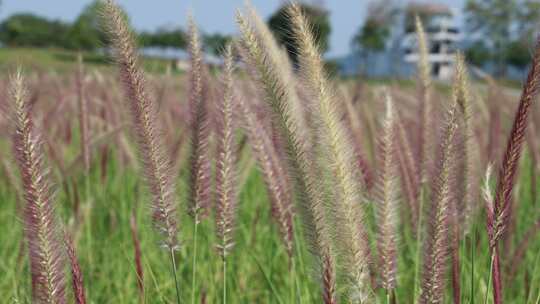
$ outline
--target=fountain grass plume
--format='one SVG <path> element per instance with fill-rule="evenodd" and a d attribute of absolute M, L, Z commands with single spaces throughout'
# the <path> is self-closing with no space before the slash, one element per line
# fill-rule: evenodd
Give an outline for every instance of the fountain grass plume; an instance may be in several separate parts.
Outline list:
<path fill-rule="evenodd" d="M 224 78 L 225 91 L 218 108 L 220 113 L 220 128 L 218 128 L 218 137 L 219 141 L 218 145 L 217 162 L 217 190 L 216 213 L 216 226 L 218 245 L 217 243 L 218 252 L 222 259 L 225 259 L 234 245 L 233 236 L 236 213 L 237 199 L 237 193 L 236 184 L 237 176 L 236 172 L 235 123 L 233 118 L 233 114 L 235 106 L 233 92 L 233 56 L 230 44 L 225 51 L 225 73 Z"/>
<path fill-rule="evenodd" d="M 494 246 L 496 242 L 500 239 L 507 227 L 510 204 L 512 192 L 515 182 L 515 178 L 521 153 L 522 147 L 525 137 L 529 110 L 534 99 L 537 97 L 540 84 L 540 39 L 536 47 L 536 52 L 525 84 L 524 85 L 520 101 L 507 144 L 502 164 L 500 169 L 494 204 L 493 238 L 490 246 Z"/>
<path fill-rule="evenodd" d="M 264 46 L 268 57 L 268 60 L 272 62 L 274 67 L 284 82 L 288 83 L 288 96 L 291 112 L 295 117 L 299 125 L 298 132 L 302 132 L 302 139 L 309 144 L 312 140 L 312 135 L 309 131 L 308 114 L 296 90 L 293 89 L 297 86 L 297 80 L 293 72 L 292 65 L 289 59 L 288 52 L 279 45 L 275 37 L 265 21 L 261 17 L 253 6 L 248 3 L 246 5 L 246 10 L 248 19 L 252 24 L 254 33 Z"/>
<path fill-rule="evenodd" d="M 419 149 L 418 153 L 419 167 L 419 179 L 422 184 L 424 184 L 428 181 L 431 165 L 432 152 L 433 118 L 433 106 L 431 102 L 431 88 L 432 84 L 431 75 L 431 66 L 428 59 L 429 53 L 429 49 L 427 37 L 420 17 L 416 16 L 415 22 L 419 57 L 417 68 L 419 87 L 420 111 L 421 123 L 419 133 Z"/>
<path fill-rule="evenodd" d="M 461 237 L 468 229 L 468 223 L 474 212 L 473 203 L 474 205 L 475 195 L 472 190 L 473 172 L 474 165 L 471 152 L 475 150 L 474 143 L 474 135 L 471 128 L 470 118 L 471 118 L 469 87 L 465 61 L 464 57 L 459 53 L 456 56 L 456 65 L 454 75 L 454 80 L 452 94 L 453 101 L 457 106 L 459 114 L 458 119 L 458 133 L 455 138 L 455 146 L 456 152 L 453 157 L 454 162 L 451 194 L 452 198 L 450 217 L 451 235 L 450 247 L 452 259 L 452 275 L 453 297 L 455 304 L 461 303 L 460 260 L 459 250 Z"/>
<path fill-rule="evenodd" d="M 471 109 L 471 97 L 469 91 L 469 82 L 465 60 L 464 56 L 460 52 L 456 56 L 455 76 L 453 88 L 453 97 L 460 110 L 460 123 L 464 140 L 461 149 L 460 161 L 463 163 L 462 169 L 460 174 L 462 187 L 459 196 L 458 209 L 459 207 L 459 221 L 463 220 L 460 234 L 468 230 L 471 219 L 474 214 L 476 209 L 474 205 L 477 198 L 478 192 L 473 191 L 473 183 L 475 183 L 475 172 L 474 168 L 476 168 L 474 153 L 477 149 L 474 140 L 474 133 L 471 121 L 472 116 Z"/>
<path fill-rule="evenodd" d="M 75 304 L 86 304 L 85 288 L 84 286 L 83 275 L 76 252 L 72 237 L 66 231 L 64 234 L 64 242 L 69 260 L 71 268 L 72 282 L 73 292 L 75 299 Z"/>
<path fill-rule="evenodd" d="M 11 76 L 9 91 L 12 102 L 12 116 L 15 126 L 15 131 L 13 135 L 13 147 L 22 180 L 22 188 L 26 204 L 24 208 L 24 231 L 28 244 L 28 249 L 30 260 L 30 268 L 32 283 L 32 298 L 35 303 L 52 303 L 59 304 L 66 303 L 65 292 L 65 273 L 66 262 L 61 239 L 60 225 L 55 210 L 54 200 L 52 194 L 48 171 L 45 164 L 42 141 L 32 121 L 26 86 L 22 73 L 19 69 L 15 74 Z"/>
<path fill-rule="evenodd" d="M 150 206 L 152 210 L 152 216 L 154 227 L 162 237 L 161 244 L 168 251 L 171 264 L 171 273 L 175 282 L 177 303 L 180 304 L 180 289 L 178 282 L 175 251 L 179 250 L 177 236 L 178 232 L 175 191 L 174 176 L 170 170 L 172 162 L 166 157 L 163 145 L 163 133 L 159 123 L 156 103 L 149 99 L 146 89 L 144 76 L 139 66 L 133 35 L 121 10 L 112 0 L 107 0 L 104 4 L 102 14 L 102 21 L 112 44 L 126 96 L 126 101 L 129 107 L 132 121 L 135 128 L 135 136 L 138 142 L 139 154 L 145 177 L 151 196 Z"/>
<path fill-rule="evenodd" d="M 272 109 L 286 141 L 289 164 L 294 180 L 295 192 L 297 196 L 298 208 L 302 218 L 305 236 L 311 252 L 315 258 L 316 265 L 319 269 L 313 273 L 320 273 L 322 297 L 325 304 L 335 303 L 335 282 L 334 257 L 331 251 L 329 228 L 326 222 L 326 213 L 319 178 L 315 164 L 312 160 L 312 154 L 302 136 L 304 131 L 299 130 L 302 124 L 291 104 L 291 98 L 296 94 L 290 83 L 286 82 L 275 62 L 271 58 L 261 40 L 256 34 L 251 25 L 241 12 L 238 12 L 236 18 L 241 34 L 240 47 L 247 56 L 246 60 L 249 65 L 254 67 L 258 75 L 258 80 L 265 93 L 266 100 Z"/>
<path fill-rule="evenodd" d="M 231 44 L 227 45 L 224 56 L 224 84 L 225 88 L 224 95 L 218 106 L 219 116 L 218 140 L 217 167 L 216 169 L 217 197 L 215 209 L 216 218 L 217 248 L 222 261 L 223 271 L 223 294 L 222 301 L 226 304 L 227 296 L 227 258 L 234 245 L 234 229 L 237 214 L 236 210 L 238 202 L 237 183 L 236 156 L 235 121 L 233 115 L 235 108 L 233 89 L 233 82 L 234 62 Z"/>
<path fill-rule="evenodd" d="M 427 217 L 428 224 L 426 237 L 423 250 L 424 255 L 423 262 L 423 269 L 421 286 L 422 290 L 419 300 L 420 304 L 435 303 L 442 303 L 444 299 L 444 294 L 448 264 L 449 252 L 449 242 L 448 238 L 449 230 L 449 223 L 451 208 L 451 199 L 450 186 L 452 182 L 451 170 L 454 150 L 454 137 L 457 129 L 456 114 L 457 106 L 455 102 L 448 111 L 442 140 L 440 144 L 438 161 L 433 181 L 431 204 Z"/>
<path fill-rule="evenodd" d="M 314 100 L 317 117 L 320 121 L 319 131 L 322 144 L 328 147 L 325 157 L 329 160 L 333 175 L 332 185 L 336 185 L 334 195 L 337 200 L 336 205 L 332 208 L 336 216 L 336 228 L 338 236 L 339 249 L 342 256 L 343 268 L 350 282 L 350 298 L 357 302 L 362 303 L 366 302 L 370 296 L 369 253 L 369 246 L 363 220 L 362 199 L 359 191 L 360 187 L 356 171 L 354 150 L 347 135 L 344 123 L 338 110 L 337 104 L 326 74 L 323 68 L 322 58 L 311 33 L 310 25 L 297 4 L 293 4 L 288 12 L 292 22 L 292 30 L 299 47 L 300 69 L 307 87 Z"/>
<path fill-rule="evenodd" d="M 490 247 L 492 251 L 493 264 L 492 268 L 494 303 L 498 304 L 502 303 L 502 284 L 500 274 L 500 260 L 498 250 L 498 242 L 507 229 L 510 221 L 512 193 L 514 186 L 523 144 L 525 138 L 528 118 L 530 109 L 533 101 L 538 95 L 540 83 L 540 38 L 536 46 L 536 50 L 532 60 L 527 79 L 524 85 L 510 135 L 508 139 L 500 170 L 492 208 L 487 208 L 488 228 L 488 233 L 490 236 Z"/>
<path fill-rule="evenodd" d="M 384 119 L 379 137 L 378 152 L 378 159 L 379 167 L 377 181 L 375 187 L 376 206 L 377 210 L 378 242 L 378 249 L 381 273 L 381 285 L 390 294 L 396 287 L 397 257 L 398 250 L 397 246 L 398 232 L 398 211 L 399 213 L 398 195 L 396 149 L 396 135 L 395 112 L 392 97 L 386 92 L 386 114 Z"/>
<path fill-rule="evenodd" d="M 144 301 L 144 273 L 142 261 L 142 255 L 140 242 L 138 234 L 138 229 L 137 220 L 134 211 L 130 218 L 130 230 L 133 243 L 134 253 L 134 258 L 135 266 L 137 277 L 137 285 L 141 301 Z"/>
<path fill-rule="evenodd" d="M 188 212 L 194 220 L 193 239 L 192 277 L 191 304 L 195 302 L 197 265 L 198 227 L 201 219 L 209 213 L 211 202 L 211 194 L 212 184 L 211 180 L 212 168 L 210 157 L 210 150 L 209 146 L 210 136 L 209 118 L 208 107 L 203 78 L 204 70 L 201 41 L 197 27 L 192 16 L 189 16 L 188 26 L 189 38 L 189 49 L 191 66 L 189 72 L 189 79 L 190 83 L 189 94 L 189 107 L 191 112 L 190 125 L 190 137 L 191 149 L 189 157 L 190 168 L 188 206 Z"/>
<path fill-rule="evenodd" d="M 203 216 L 207 215 L 210 204 L 211 196 L 210 192 L 211 188 L 211 163 L 209 153 L 210 130 L 209 123 L 208 107 L 204 92 L 203 72 L 203 62 L 201 44 L 198 30 L 192 17 L 190 15 L 189 20 L 189 48 L 191 67 L 189 73 L 190 82 L 189 99 L 189 106 L 191 110 L 191 120 L 190 124 L 191 134 L 190 173 L 189 187 L 190 191 L 188 208 L 189 214 L 193 217 L 197 225 Z"/>
<path fill-rule="evenodd" d="M 419 201 L 420 195 L 420 183 L 418 179 L 417 167 L 415 161 L 411 144 L 404 125 L 401 119 L 403 117 L 396 108 L 396 114 L 394 114 L 400 118 L 396 118 L 397 131 L 396 135 L 397 145 L 399 147 L 397 150 L 397 158 L 399 162 L 400 174 L 400 178 L 402 186 L 402 194 L 407 198 L 407 202 L 410 209 L 410 218 L 411 226 L 414 232 L 418 232 L 417 230 L 418 220 L 420 216 L 420 205 Z"/>
<path fill-rule="evenodd" d="M 264 129 L 258 121 L 249 104 L 240 97 L 239 105 L 242 110 L 246 132 L 252 148 L 264 178 L 268 193 L 270 197 L 272 214 L 278 226 L 283 242 L 290 258 L 293 254 L 293 245 L 294 241 L 292 199 L 288 183 L 288 177 L 285 172 L 282 162 L 275 148 L 269 135 Z"/>
<path fill-rule="evenodd" d="M 176 210 L 175 187 L 173 180 L 173 174 L 169 171 L 171 162 L 166 157 L 163 146 L 163 133 L 158 119 L 157 106 L 154 101 L 149 98 L 146 89 L 144 76 L 139 66 L 133 35 L 119 7 L 113 1 L 105 1 L 103 12 L 103 21 L 113 47 L 117 64 L 119 68 L 122 81 L 131 115 L 139 150 L 140 157 L 143 167 L 147 185 L 152 196 L 151 205 L 153 221 L 158 232 L 163 236 L 162 245 L 173 252 L 178 249 L 177 235 L 178 231 Z"/>

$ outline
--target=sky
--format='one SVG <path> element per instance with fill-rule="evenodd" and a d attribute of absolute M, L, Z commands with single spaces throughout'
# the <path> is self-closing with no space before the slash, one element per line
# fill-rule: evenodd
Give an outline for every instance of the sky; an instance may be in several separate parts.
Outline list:
<path fill-rule="evenodd" d="M 153 30 L 161 26 L 185 26 L 188 11 L 192 11 L 197 23 L 203 31 L 208 33 L 219 32 L 229 34 L 233 34 L 237 32 L 236 26 L 234 22 L 234 16 L 236 9 L 242 7 L 246 0 L 116 0 L 129 13 L 133 26 L 138 30 Z M 366 13 L 367 0 L 317 0 L 323 3 L 330 12 L 332 31 L 328 56 L 342 56 L 350 53 L 350 40 L 361 25 Z M 73 21 L 85 6 L 91 2 L 90 0 L 3 0 L 0 9 L 0 19 L 4 19 L 14 13 L 25 12 L 30 12 L 51 18 L 67 21 Z M 273 13 L 284 1 L 280 0 L 250 0 L 265 19 Z M 431 0 L 432 3 L 443 3 L 448 5 L 455 11 L 459 13 L 465 0 Z"/>

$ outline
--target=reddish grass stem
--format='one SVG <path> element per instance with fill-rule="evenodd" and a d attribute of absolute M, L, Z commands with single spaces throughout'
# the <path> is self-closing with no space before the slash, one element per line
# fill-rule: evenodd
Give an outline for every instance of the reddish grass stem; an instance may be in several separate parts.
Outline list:
<path fill-rule="evenodd" d="M 77 257 L 73 241 L 70 235 L 66 231 L 64 238 L 65 245 L 67 250 L 67 254 L 70 262 L 71 268 L 72 277 L 73 291 L 75 298 L 75 304 L 86 304 L 86 300 L 84 284 L 82 271 Z"/>
<path fill-rule="evenodd" d="M 535 55 L 525 83 L 506 148 L 501 167 L 498 180 L 493 208 L 488 208 L 488 233 L 490 237 L 490 246 L 494 260 L 492 268 L 493 284 L 493 296 L 495 304 L 502 304 L 502 290 L 499 253 L 498 248 L 498 242 L 510 224 L 512 191 L 514 187 L 516 174 L 526 133 L 527 121 L 530 108 L 533 101 L 537 96 L 540 83 L 540 39 L 536 47 Z"/>

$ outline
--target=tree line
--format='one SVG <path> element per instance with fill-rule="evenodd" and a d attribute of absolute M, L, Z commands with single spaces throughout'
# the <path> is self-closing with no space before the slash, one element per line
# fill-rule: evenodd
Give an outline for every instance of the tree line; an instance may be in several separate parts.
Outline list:
<path fill-rule="evenodd" d="M 21 13 L 12 15 L 0 23 L 0 41 L 4 45 L 10 47 L 42 47 L 59 48 L 71 50 L 95 51 L 108 45 L 106 36 L 99 23 L 102 1 L 94 1 L 83 9 L 79 16 L 72 23 L 48 19 L 44 17 L 29 13 Z M 154 31 L 145 31 L 138 33 L 139 41 L 142 46 L 153 47 L 164 47 L 187 48 L 187 35 L 183 29 L 179 28 L 160 28 Z M 230 36 L 219 34 L 205 34 L 204 40 L 207 51 L 216 53 L 230 40 Z"/>
<path fill-rule="evenodd" d="M 83 9 L 79 16 L 71 23 L 55 20 L 50 20 L 44 17 L 28 13 L 15 14 L 9 17 L 0 24 L 0 42 L 9 47 L 44 47 L 59 48 L 71 50 L 95 51 L 108 45 L 106 36 L 99 24 L 102 1 L 94 1 Z M 143 31 L 138 34 L 139 44 L 145 47 L 158 47 L 162 48 L 171 47 L 183 49 L 187 48 L 187 34 L 182 27 L 175 28 L 159 28 L 154 31 Z M 316 37 L 322 46 L 321 50 L 326 51 L 329 47 L 329 35 L 331 31 L 328 12 L 320 7 L 303 3 L 302 8 L 313 24 L 313 31 L 318 33 Z M 291 43 L 292 39 L 287 31 L 289 19 L 285 15 L 287 5 L 283 5 L 271 16 L 268 21 L 270 27 L 280 42 L 285 46 L 291 57 L 292 61 L 296 62 L 296 47 Z M 233 36 L 219 33 L 203 34 L 203 43 L 206 51 L 218 55 Z"/>

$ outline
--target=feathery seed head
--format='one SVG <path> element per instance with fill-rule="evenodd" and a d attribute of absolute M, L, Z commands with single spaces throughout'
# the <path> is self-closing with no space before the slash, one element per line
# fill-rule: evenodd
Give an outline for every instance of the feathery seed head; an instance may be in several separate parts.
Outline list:
<path fill-rule="evenodd" d="M 336 222 L 343 256 L 343 268 L 347 273 L 350 283 L 350 299 L 362 303 L 369 299 L 370 287 L 368 266 L 369 258 L 369 247 L 367 241 L 367 236 L 363 222 L 363 213 L 357 175 L 354 164 L 355 164 L 354 151 L 337 107 L 322 64 L 322 60 L 311 31 L 309 23 L 297 4 L 293 4 L 288 12 L 292 22 L 292 31 L 296 38 L 299 49 L 300 67 L 309 91 L 316 101 L 316 119 L 320 121 L 319 131 L 323 146 L 328 146 L 327 156 L 330 161 L 334 177 L 332 181 L 335 185 L 334 195 L 341 204 L 332 208 L 335 212 L 338 219 Z"/>
<path fill-rule="evenodd" d="M 392 97 L 386 92 L 386 113 L 381 130 L 378 150 L 379 162 L 379 172 L 376 187 L 376 198 L 378 233 L 378 246 L 381 270 L 381 283 L 382 287 L 388 290 L 395 288 L 396 282 L 397 263 L 398 213 L 399 205 L 398 205 L 397 169 L 395 139 L 395 117 Z"/>
<path fill-rule="evenodd" d="M 496 243 L 504 233 L 507 228 L 511 211 L 511 202 L 514 185 L 523 143 L 525 138 L 528 119 L 529 114 L 532 103 L 538 96 L 540 85 L 540 38 L 537 42 L 536 49 L 530 69 L 525 83 L 522 92 L 519 104 L 510 135 L 508 139 L 506 149 L 500 170 L 498 182 L 495 194 L 494 209 L 494 236 L 493 243 Z"/>
<path fill-rule="evenodd" d="M 239 98 L 239 105 L 243 113 L 246 131 L 254 153 L 257 159 L 263 175 L 272 206 L 272 214 L 279 226 L 279 230 L 289 255 L 292 256 L 293 244 L 293 221 L 292 198 L 288 184 L 289 180 L 277 151 L 267 131 L 261 125 L 254 114 L 251 106 L 241 98 Z"/>
<path fill-rule="evenodd" d="M 267 101 L 275 114 L 286 141 L 289 158 L 289 163 L 294 179 L 294 184 L 298 200 L 299 208 L 305 228 L 304 231 L 312 252 L 315 256 L 321 273 L 326 277 L 335 278 L 334 268 L 328 268 L 328 265 L 333 265 L 333 256 L 329 254 L 324 257 L 324 253 L 330 253 L 329 228 L 326 223 L 326 215 L 317 166 L 312 160 L 312 154 L 307 145 L 303 132 L 305 124 L 294 108 L 295 100 L 295 92 L 276 65 L 276 61 L 266 52 L 267 48 L 263 45 L 257 35 L 241 12 L 237 12 L 237 21 L 241 34 L 241 45 L 245 52 L 248 62 L 254 67 L 258 74 L 259 82 L 264 90 Z M 329 285 L 323 284 L 323 294 L 326 295 L 334 293 L 334 289 L 327 289 Z"/>
<path fill-rule="evenodd" d="M 189 47 L 191 67 L 189 72 L 190 76 L 190 85 L 189 104 L 192 112 L 190 125 L 191 133 L 190 176 L 189 214 L 199 223 L 202 217 L 207 215 L 210 206 L 211 172 L 210 149 L 209 145 L 210 135 L 208 108 L 207 99 L 204 94 L 203 69 L 203 60 L 199 33 L 192 17 L 190 15 L 189 20 Z"/>
<path fill-rule="evenodd" d="M 233 117 L 234 98 L 233 93 L 233 60 L 232 47 L 228 45 L 225 52 L 225 94 L 219 107 L 221 119 L 221 125 L 218 136 L 219 142 L 217 160 L 217 192 L 216 215 L 216 228 L 219 242 L 217 246 L 221 257 L 225 259 L 234 245 L 233 238 L 237 202 L 236 183 L 235 127 Z"/>
<path fill-rule="evenodd" d="M 135 134 L 138 144 L 140 158 L 143 165 L 146 181 L 152 197 L 151 206 L 154 225 L 157 231 L 164 237 L 162 246 L 170 250 L 178 250 L 177 233 L 177 223 L 175 193 L 173 175 L 170 171 L 171 163 L 164 153 L 162 137 L 162 128 L 159 122 L 156 104 L 147 95 L 144 76 L 139 67 L 133 35 L 121 10 L 112 0 L 106 0 L 104 7 L 102 20 L 106 28 L 114 49 L 128 104 L 130 109 L 132 121 L 135 128 Z"/>
<path fill-rule="evenodd" d="M 72 238 L 66 231 L 64 234 L 64 243 L 66 247 L 71 269 L 72 278 L 73 292 L 75 299 L 75 304 L 86 304 L 85 287 L 84 289 L 83 275 L 77 256 L 73 242 Z"/>
<path fill-rule="evenodd" d="M 449 253 L 448 229 L 451 203 L 450 186 L 453 182 L 451 179 L 452 154 L 454 153 L 454 137 L 457 129 L 456 114 L 457 103 L 453 103 L 447 115 L 445 128 L 439 151 L 439 158 L 434 179 L 430 209 L 428 217 L 428 229 L 424 247 L 424 270 L 422 276 L 422 291 L 420 297 L 420 303 L 442 303 L 445 286 L 445 278 Z"/>
<path fill-rule="evenodd" d="M 419 55 L 418 65 L 419 77 L 425 89 L 431 85 L 431 78 L 430 74 L 431 68 L 428 58 L 429 54 L 429 49 L 427 37 L 424 28 L 421 18 L 417 15 L 415 18 L 415 23 L 417 39 L 417 43 Z"/>
<path fill-rule="evenodd" d="M 30 266 L 32 281 L 32 299 L 38 303 L 66 303 L 65 294 L 65 257 L 62 250 L 62 245 L 58 219 L 56 215 L 48 173 L 44 161 L 42 143 L 30 117 L 30 108 L 24 79 L 20 69 L 11 77 L 9 90 L 13 105 L 13 119 L 15 123 L 15 132 L 13 136 L 13 146 L 20 172 L 26 204 L 24 210 L 24 218 L 25 236 L 28 241 L 28 248 L 30 259 Z"/>

